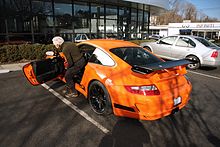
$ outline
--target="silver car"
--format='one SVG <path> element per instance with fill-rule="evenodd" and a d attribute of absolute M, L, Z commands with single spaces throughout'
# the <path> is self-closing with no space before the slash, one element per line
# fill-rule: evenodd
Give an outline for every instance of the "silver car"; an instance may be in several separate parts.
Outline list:
<path fill-rule="evenodd" d="M 146 42 L 139 44 L 143 47 L 149 50 L 160 57 L 163 58 L 172 60 L 183 59 L 183 58 L 195 60 L 197 62 L 194 64 L 189 64 L 187 67 L 191 69 L 196 69 L 200 67 L 201 66 L 213 66 L 215 67 L 220 65 L 220 47 L 210 42 L 203 38 L 195 36 L 178 35 L 174 35 L 172 36 L 165 37 L 155 42 Z"/>
<path fill-rule="evenodd" d="M 81 34 L 77 35 L 77 37 L 75 38 L 75 42 L 78 43 L 84 41 L 89 40 L 89 37 L 85 34 Z"/>

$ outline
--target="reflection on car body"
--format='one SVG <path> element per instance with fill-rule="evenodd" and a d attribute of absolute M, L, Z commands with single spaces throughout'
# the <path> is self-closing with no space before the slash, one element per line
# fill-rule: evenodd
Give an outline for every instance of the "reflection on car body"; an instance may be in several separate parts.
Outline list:
<path fill-rule="evenodd" d="M 192 87 L 190 81 L 185 77 L 186 72 L 185 65 L 192 62 L 185 60 L 172 61 L 166 62 L 164 61 L 153 54 L 137 45 L 130 42 L 119 40 L 88 40 L 78 44 L 78 46 L 86 56 L 88 62 L 84 70 L 80 72 L 82 77 L 77 79 L 76 89 L 84 95 L 89 101 L 89 103 L 93 111 L 98 114 L 105 115 L 112 113 L 116 114 L 114 115 L 146 120 L 153 120 L 161 118 L 183 108 L 188 102 Z M 36 64 L 32 62 L 24 66 L 23 71 L 29 81 L 34 85 L 38 85 L 57 77 L 65 82 L 64 76 L 63 63 L 65 61 L 57 60 L 52 62 L 53 58 L 49 58 L 46 64 L 42 61 Z M 56 68 L 44 68 L 40 67 L 44 65 L 47 67 L 50 62 L 55 63 L 59 63 L 59 65 L 55 64 Z M 36 69 L 41 69 L 40 72 L 36 72 Z M 41 77 L 41 81 L 37 80 Z"/>

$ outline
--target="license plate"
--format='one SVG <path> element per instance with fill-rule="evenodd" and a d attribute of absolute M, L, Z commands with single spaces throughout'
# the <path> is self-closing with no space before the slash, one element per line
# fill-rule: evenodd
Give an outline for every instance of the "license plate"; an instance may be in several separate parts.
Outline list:
<path fill-rule="evenodd" d="M 181 97 L 178 97 L 174 99 L 174 106 L 175 106 L 181 103 L 182 100 Z"/>

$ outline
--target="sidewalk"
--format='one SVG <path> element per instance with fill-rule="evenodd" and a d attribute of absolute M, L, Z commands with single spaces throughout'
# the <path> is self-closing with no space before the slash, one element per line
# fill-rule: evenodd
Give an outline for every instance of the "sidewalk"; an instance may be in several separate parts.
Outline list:
<path fill-rule="evenodd" d="M 0 74 L 3 73 L 7 73 L 11 71 L 15 71 L 22 70 L 22 67 L 26 64 L 30 62 L 25 62 L 27 63 L 21 63 L 7 64 L 0 65 Z"/>

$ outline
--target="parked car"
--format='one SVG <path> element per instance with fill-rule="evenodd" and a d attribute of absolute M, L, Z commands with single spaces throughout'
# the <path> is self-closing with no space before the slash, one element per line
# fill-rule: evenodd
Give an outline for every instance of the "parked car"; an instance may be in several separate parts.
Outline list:
<path fill-rule="evenodd" d="M 162 38 L 162 36 L 158 35 L 151 35 L 147 38 L 150 39 L 155 40 L 156 41 Z"/>
<path fill-rule="evenodd" d="M 96 39 L 97 38 L 95 34 L 91 34 L 91 38 L 90 36 L 89 38 L 90 35 L 88 34 L 81 34 L 77 35 L 77 37 L 75 39 L 76 44 L 77 43 L 88 40 L 92 39 Z"/>
<path fill-rule="evenodd" d="M 92 109 L 96 114 L 107 115 L 113 111 L 114 115 L 146 120 L 154 120 L 171 114 L 183 108 L 187 103 L 190 97 L 192 86 L 189 80 L 185 75 L 187 71 L 184 66 L 192 62 L 187 60 L 169 61 L 165 62 L 165 61 L 157 57 L 148 51 L 133 43 L 120 40 L 89 40 L 77 44 L 80 49 L 84 54 L 88 62 L 83 71 L 79 71 L 78 78 L 74 79 L 76 82 L 75 88 L 87 98 Z M 51 57 L 51 54 L 47 54 L 50 56 L 48 59 L 40 61 L 35 61 L 28 64 L 23 67 L 23 72 L 32 85 L 38 85 L 53 79 L 59 78 L 65 82 L 64 77 L 65 69 L 63 64 L 64 60 L 57 57 Z M 63 57 L 62 53 L 59 54 Z"/>
<path fill-rule="evenodd" d="M 153 35 L 143 34 L 143 39 L 154 40 L 152 41 L 157 41 L 162 38 L 162 36 L 154 34 Z"/>
<path fill-rule="evenodd" d="M 174 36 L 170 36 L 163 38 L 156 42 L 146 42 L 139 44 L 143 47 L 149 50 L 160 57 L 163 58 L 172 60 L 183 59 L 183 58 L 195 60 L 196 62 L 187 66 L 190 69 L 196 69 L 200 67 L 201 66 L 219 66 L 220 64 L 220 48 L 216 45 L 210 42 L 203 38 L 195 36 L 177 35 L 172 35 Z"/>

